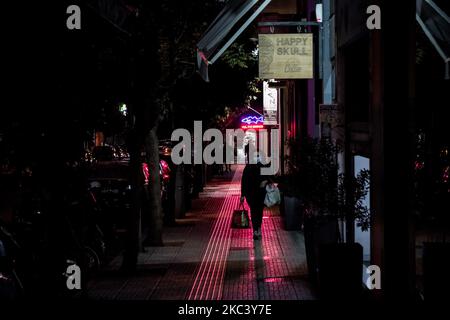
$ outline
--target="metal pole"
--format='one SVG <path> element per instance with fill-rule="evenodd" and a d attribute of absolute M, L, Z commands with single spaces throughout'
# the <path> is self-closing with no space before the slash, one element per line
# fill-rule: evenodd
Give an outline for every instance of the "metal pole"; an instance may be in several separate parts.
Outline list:
<path fill-rule="evenodd" d="M 307 21 L 286 21 L 282 22 L 278 21 L 274 21 L 272 22 L 262 22 L 258 23 L 259 28 L 260 27 L 266 27 L 275 26 L 286 27 L 293 26 L 291 27 L 302 26 L 321 26 L 322 24 L 321 22 Z"/>
<path fill-rule="evenodd" d="M 255 112 L 261 116 L 263 116 L 263 114 L 262 114 L 253 108 L 249 106 L 247 106 L 249 110 L 250 109 Z"/>

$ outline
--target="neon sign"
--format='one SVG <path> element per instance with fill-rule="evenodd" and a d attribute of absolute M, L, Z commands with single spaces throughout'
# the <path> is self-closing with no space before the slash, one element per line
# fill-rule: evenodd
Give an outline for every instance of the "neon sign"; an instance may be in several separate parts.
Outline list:
<path fill-rule="evenodd" d="M 264 121 L 263 116 L 249 116 L 247 117 L 242 119 L 241 122 L 242 123 L 248 125 L 256 125 L 263 124 Z"/>
<path fill-rule="evenodd" d="M 241 128 L 244 129 L 263 129 L 264 127 L 264 126 L 260 124 L 258 125 L 242 125 Z"/>

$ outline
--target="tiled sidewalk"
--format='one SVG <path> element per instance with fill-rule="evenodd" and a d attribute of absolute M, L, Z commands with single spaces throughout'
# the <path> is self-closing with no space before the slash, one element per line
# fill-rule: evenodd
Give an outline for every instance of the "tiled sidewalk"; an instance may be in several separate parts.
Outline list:
<path fill-rule="evenodd" d="M 307 300 L 315 298 L 307 280 L 306 260 L 302 234 L 298 232 L 283 230 L 280 217 L 277 210 L 265 210 L 262 230 L 263 236 L 262 241 L 253 241 L 251 229 L 234 229 L 230 227 L 232 210 L 238 206 L 240 191 L 240 181 L 243 167 L 237 167 L 233 177 L 213 180 L 205 189 L 198 199 L 194 201 L 191 212 L 187 213 L 185 219 L 179 221 L 179 226 L 164 229 L 164 247 L 150 247 L 140 254 L 138 272 L 133 277 L 119 277 L 116 271 L 121 261 L 120 257 L 114 260 L 103 273 L 89 283 L 88 296 L 93 299 L 148 300 L 214 300 L 218 299 L 235 300 Z"/>

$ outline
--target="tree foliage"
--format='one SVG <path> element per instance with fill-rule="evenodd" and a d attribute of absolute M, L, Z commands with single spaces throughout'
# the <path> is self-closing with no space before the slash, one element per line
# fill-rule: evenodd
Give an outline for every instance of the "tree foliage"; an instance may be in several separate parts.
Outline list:
<path fill-rule="evenodd" d="M 281 185 L 282 190 L 288 195 L 298 197 L 302 202 L 306 216 L 323 217 L 333 216 L 338 218 L 355 220 L 362 230 L 367 230 L 370 225 L 370 211 L 365 202 L 370 186 L 370 174 L 368 170 L 361 170 L 355 177 L 348 173 L 339 173 L 339 168 L 336 157 L 340 148 L 328 139 L 315 139 L 306 137 L 300 140 L 295 139 L 289 140 L 290 154 L 286 157 L 289 172 Z"/>

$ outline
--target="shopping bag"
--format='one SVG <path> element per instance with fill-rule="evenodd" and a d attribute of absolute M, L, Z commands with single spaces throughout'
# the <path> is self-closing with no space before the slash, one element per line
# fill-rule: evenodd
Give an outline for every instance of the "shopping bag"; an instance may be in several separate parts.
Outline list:
<path fill-rule="evenodd" d="M 280 203 L 281 201 L 280 191 L 279 191 L 278 187 L 274 184 L 267 184 L 266 187 L 266 193 L 264 201 L 265 206 L 270 207 Z"/>
<path fill-rule="evenodd" d="M 232 222 L 232 227 L 235 228 L 248 228 L 250 227 L 248 210 L 247 212 L 244 207 L 242 203 L 239 208 L 233 211 Z"/>

